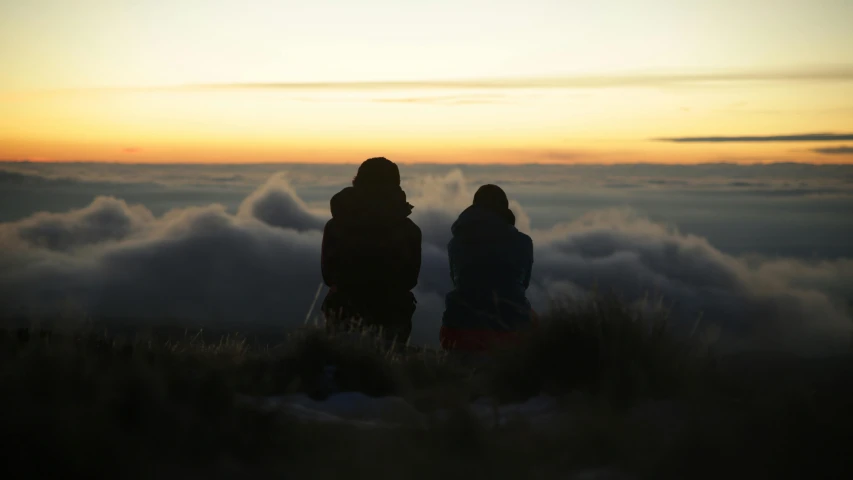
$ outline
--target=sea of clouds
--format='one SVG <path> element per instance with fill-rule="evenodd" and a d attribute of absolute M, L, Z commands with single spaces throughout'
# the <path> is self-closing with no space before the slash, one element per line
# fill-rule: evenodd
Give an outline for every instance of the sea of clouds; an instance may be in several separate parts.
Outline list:
<path fill-rule="evenodd" d="M 63 211 L 42 211 L 0 224 L 0 303 L 4 315 L 35 318 L 77 312 L 93 317 L 147 319 L 247 326 L 272 325 L 284 328 L 303 324 L 321 285 L 319 266 L 320 244 L 329 209 L 304 202 L 293 185 L 301 183 L 296 173 L 266 173 L 234 208 L 214 203 L 198 206 L 179 206 L 160 212 L 115 196 L 96 196 L 88 205 Z M 629 207 L 597 208 L 542 227 L 532 222 L 523 203 L 512 201 L 520 229 L 533 237 L 535 248 L 534 278 L 529 293 L 535 308 L 545 311 L 553 298 L 577 298 L 594 288 L 616 291 L 630 301 L 661 298 L 672 310 L 672 320 L 688 326 L 697 321 L 720 328 L 720 345 L 816 352 L 832 351 L 849 345 L 853 324 L 849 308 L 853 293 L 853 259 L 843 257 L 818 259 L 741 256 L 723 252 L 701 236 L 683 233 L 672 225 L 653 220 Z M 450 236 L 450 225 L 471 200 L 476 183 L 459 169 L 445 169 L 444 173 L 427 174 L 406 180 L 409 201 L 416 207 L 411 218 L 423 229 L 423 262 L 417 293 L 418 303 L 412 342 L 436 344 L 444 297 L 450 286 L 446 246 Z M 333 190 L 341 188 L 340 179 L 325 181 L 315 176 L 313 182 Z M 16 174 L 15 181 L 39 183 L 45 178 Z"/>

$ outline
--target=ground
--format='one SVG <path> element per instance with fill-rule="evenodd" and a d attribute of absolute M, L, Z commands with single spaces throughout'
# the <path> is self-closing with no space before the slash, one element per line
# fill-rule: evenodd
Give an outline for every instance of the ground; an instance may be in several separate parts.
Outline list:
<path fill-rule="evenodd" d="M 9 478 L 81 474 L 87 477 L 234 478 L 310 475 L 312 479 L 354 475 L 380 478 L 848 478 L 853 472 L 853 355 L 810 359 L 766 351 L 723 356 L 699 341 L 674 337 L 660 319 L 642 318 L 613 302 L 610 306 L 553 312 L 540 331 L 518 348 L 497 351 L 487 359 L 462 358 L 426 349 L 382 344 L 367 332 L 330 335 L 311 327 L 267 340 L 230 335 L 213 342 L 202 334 L 160 329 L 145 336 L 86 330 L 63 332 L 36 329 L 5 329 L 0 337 L 0 430 Z"/>

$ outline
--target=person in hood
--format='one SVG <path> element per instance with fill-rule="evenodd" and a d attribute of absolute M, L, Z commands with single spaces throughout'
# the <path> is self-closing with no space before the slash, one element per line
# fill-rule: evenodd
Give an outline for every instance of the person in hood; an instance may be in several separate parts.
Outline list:
<path fill-rule="evenodd" d="M 351 186 L 345 188 L 333 196 L 330 202 L 332 217 L 324 228 L 321 259 L 321 268 L 324 282 L 330 289 L 321 307 L 330 330 L 366 327 L 380 327 L 386 340 L 405 343 L 410 336 L 416 301 L 412 291 L 417 284 L 421 263 L 421 230 L 409 217 L 413 209 L 400 185 L 400 174 L 397 165 L 384 157 L 370 158 L 361 164 Z"/>
<path fill-rule="evenodd" d="M 500 187 L 493 185 L 482 185 L 475 194 L 473 204 L 462 212 L 451 228 L 452 236 L 448 249 L 453 290 L 446 295 L 440 338 L 441 345 L 444 349 L 480 352 L 499 344 L 517 340 L 523 332 L 535 327 L 535 315 L 525 294 L 530 282 L 533 260 L 532 238 L 516 230 L 514 215 L 510 209 L 506 194 Z"/>

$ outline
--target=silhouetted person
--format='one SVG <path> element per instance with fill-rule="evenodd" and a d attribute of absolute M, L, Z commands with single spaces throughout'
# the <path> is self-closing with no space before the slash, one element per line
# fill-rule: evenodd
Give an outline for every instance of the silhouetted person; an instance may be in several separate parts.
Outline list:
<path fill-rule="evenodd" d="M 409 217 L 413 207 L 407 202 L 405 193 L 400 186 L 400 174 L 397 165 L 382 157 L 367 159 L 359 168 L 351 186 L 333 196 L 330 203 L 332 218 L 325 226 L 323 238 L 321 267 L 324 282 L 331 288 L 323 303 L 322 309 L 330 329 L 347 329 L 355 325 L 381 327 L 385 338 L 405 343 L 408 339 L 412 328 L 411 319 L 415 309 L 415 298 L 411 291 L 417 284 L 421 261 L 421 230 Z"/>
<path fill-rule="evenodd" d="M 528 330 L 535 324 L 535 316 L 526 297 L 526 290 L 529 286 L 533 260 L 532 238 L 516 230 L 515 220 L 506 195 L 500 187 L 493 185 L 483 185 L 475 194 L 473 204 L 462 212 L 451 228 L 453 236 L 448 246 L 451 275 L 454 289 L 446 295 L 445 308 L 440 336 L 442 346 L 446 349 L 470 351 L 484 351 L 498 343 L 516 340 L 522 331 Z"/>

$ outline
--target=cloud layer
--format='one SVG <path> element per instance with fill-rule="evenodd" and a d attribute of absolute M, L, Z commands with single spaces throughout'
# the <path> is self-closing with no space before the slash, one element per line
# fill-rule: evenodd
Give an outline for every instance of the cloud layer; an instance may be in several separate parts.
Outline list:
<path fill-rule="evenodd" d="M 849 66 L 823 68 L 772 70 L 699 71 L 679 74 L 669 73 L 617 73 L 606 75 L 580 75 L 482 78 L 438 80 L 334 82 L 282 82 L 190 85 L 183 87 L 166 87 L 172 89 L 219 90 L 337 90 L 342 91 L 415 89 L 419 90 L 510 89 L 561 89 L 639 87 L 668 87 L 743 82 L 823 82 L 846 81 L 853 79 L 853 67 Z"/>
<path fill-rule="evenodd" d="M 88 207 L 62 214 L 52 213 L 38 213 L 26 219 L 16 223 L 14 229 L 0 228 L 0 237 L 5 245 L 13 245 L 17 242 L 22 242 L 28 246 L 55 251 L 67 251 L 75 248 L 115 240 L 122 240 L 133 234 L 141 231 L 156 220 L 150 211 L 140 206 L 128 206 L 124 201 L 111 197 L 98 197 Z"/>
<path fill-rule="evenodd" d="M 853 140 L 853 133 L 803 133 L 794 135 L 748 135 L 728 137 L 724 136 L 696 137 L 681 137 L 659 138 L 656 140 L 664 142 L 687 143 L 733 143 L 756 142 L 835 142 L 843 140 Z"/>
<path fill-rule="evenodd" d="M 853 133 L 812 133 L 808 134 L 777 135 L 763 136 L 716 136 L 694 137 L 683 137 L 661 138 L 656 140 L 662 141 L 681 143 L 728 143 L 751 142 L 809 142 L 842 141 L 853 140 Z"/>
<path fill-rule="evenodd" d="M 846 146 L 819 148 L 812 150 L 813 152 L 826 155 L 853 155 L 853 146 L 848 146 L 844 145 Z"/>
<path fill-rule="evenodd" d="M 852 299 L 853 261 L 847 260 L 811 264 L 790 260 L 758 261 L 753 265 L 719 251 L 703 238 L 684 234 L 624 210 L 592 212 L 574 222 L 537 234 L 538 277 L 544 286 L 552 285 L 570 292 L 588 289 L 592 285 L 614 290 L 628 299 L 636 301 L 659 296 L 672 306 L 674 316 L 682 327 L 689 327 L 691 317 L 695 320 L 701 318 L 722 326 L 727 344 L 757 347 L 818 348 L 821 343 L 833 337 L 846 340 L 852 326 L 843 298 Z"/>
<path fill-rule="evenodd" d="M 211 324 L 230 323 L 244 331 L 258 325 L 290 327 L 303 323 L 320 283 L 319 256 L 322 226 L 327 216 L 308 209 L 284 175 L 275 175 L 245 198 L 234 214 L 221 205 L 174 209 L 160 216 L 115 198 L 97 197 L 88 207 L 63 213 L 39 213 L 19 221 L 0 224 L 0 301 L 5 315 L 54 315 L 72 308 L 94 317 L 130 318 L 161 322 L 165 319 Z M 847 303 L 853 296 L 853 260 L 810 262 L 791 260 L 741 259 L 723 253 L 703 238 L 687 235 L 626 210 L 612 209 L 590 212 L 573 221 L 540 230 L 532 229 L 529 216 L 518 202 L 513 202 L 520 229 L 533 235 L 536 251 L 531 299 L 539 310 L 547 308 L 550 297 L 582 295 L 594 287 L 617 291 L 633 302 L 659 294 L 673 309 L 674 320 L 685 329 L 699 318 L 722 327 L 722 339 L 730 346 L 820 350 L 846 345 L 852 326 Z M 416 294 L 419 300 L 412 341 L 435 344 L 445 294 L 450 286 L 445 248 L 455 216 L 469 204 L 473 192 L 465 176 L 458 170 L 445 175 L 429 175 L 408 181 L 409 199 L 415 206 L 412 219 L 424 230 L 423 268 Z"/>

